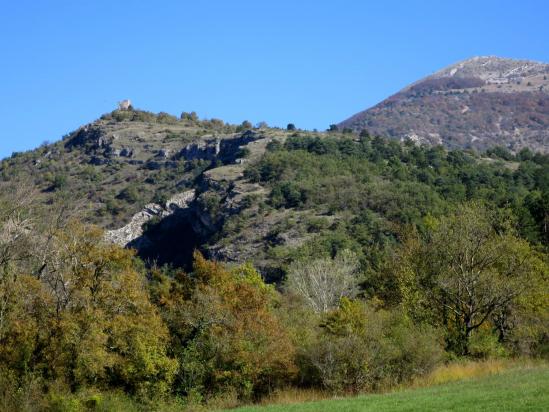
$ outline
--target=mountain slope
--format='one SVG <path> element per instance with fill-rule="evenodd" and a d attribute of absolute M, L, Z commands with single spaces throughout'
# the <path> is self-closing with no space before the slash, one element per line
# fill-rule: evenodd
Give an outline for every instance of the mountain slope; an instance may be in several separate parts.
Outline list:
<path fill-rule="evenodd" d="M 180 119 L 168 115 L 129 110 L 110 113 L 68 135 L 62 140 L 25 153 L 16 154 L 0 163 L 0 201 L 12 198 L 13 188 L 28 187 L 33 194 L 33 204 L 54 213 L 66 211 L 76 219 L 98 225 L 106 230 L 105 239 L 121 245 L 134 247 L 146 261 L 188 269 L 195 248 L 214 259 L 231 262 L 252 261 L 270 281 L 281 280 L 289 263 L 297 259 L 336 255 L 339 250 L 350 249 L 358 252 L 367 267 L 375 268 L 398 241 L 401 231 L 409 225 L 425 226 L 431 217 L 442 216 L 462 202 L 476 200 L 485 202 L 494 208 L 513 208 L 522 236 L 537 244 L 549 244 L 547 201 L 549 194 L 549 156 L 523 151 L 516 157 L 505 151 L 494 151 L 489 159 L 460 150 L 448 151 L 438 147 L 419 147 L 413 144 L 344 133 L 324 133 L 226 124 L 219 120 L 200 120 L 186 116 Z"/>
<path fill-rule="evenodd" d="M 372 133 L 403 140 L 409 139 L 428 144 L 442 144 L 450 148 L 474 148 L 482 150 L 499 144 L 516 152 L 524 147 L 549 153 L 549 65 L 537 62 L 489 57 L 476 57 L 450 66 L 409 86 L 373 107 L 357 114 L 339 124 L 339 128 L 348 128 L 358 131 L 365 129 Z"/>

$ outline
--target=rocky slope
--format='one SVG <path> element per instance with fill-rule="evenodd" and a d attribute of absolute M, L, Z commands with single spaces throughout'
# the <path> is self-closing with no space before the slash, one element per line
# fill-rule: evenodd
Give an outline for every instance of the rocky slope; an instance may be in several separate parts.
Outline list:
<path fill-rule="evenodd" d="M 30 185 L 34 188 L 37 201 L 48 207 L 54 202 L 61 202 L 79 218 L 103 227 L 108 241 L 138 249 L 142 257 L 161 264 L 166 263 L 186 267 L 194 249 L 199 247 L 207 254 L 226 261 L 242 261 L 252 256 L 256 251 L 248 246 L 255 241 L 258 245 L 272 223 L 278 221 L 276 214 L 244 237 L 223 242 L 213 238 L 222 228 L 225 221 L 245 207 L 249 207 L 249 198 L 263 199 L 267 194 L 260 185 L 248 182 L 243 176 L 246 165 L 262 156 L 268 143 L 274 139 L 283 141 L 289 133 L 278 129 L 258 128 L 252 129 L 226 124 L 218 120 L 179 119 L 166 114 L 155 114 L 133 110 L 123 111 L 117 110 L 65 136 L 62 140 L 25 153 L 16 154 L 0 163 L 0 187 Z"/>
<path fill-rule="evenodd" d="M 350 128 L 356 131 L 366 130 L 372 133 L 404 140 L 408 139 L 427 144 L 442 144 L 448 147 L 473 148 L 481 150 L 497 145 L 505 146 L 514 152 L 526 147 L 543 152 L 549 152 L 549 65 L 525 60 L 517 60 L 494 57 L 476 57 L 450 66 L 409 86 L 375 106 L 357 114 L 339 124 L 339 128 Z"/>

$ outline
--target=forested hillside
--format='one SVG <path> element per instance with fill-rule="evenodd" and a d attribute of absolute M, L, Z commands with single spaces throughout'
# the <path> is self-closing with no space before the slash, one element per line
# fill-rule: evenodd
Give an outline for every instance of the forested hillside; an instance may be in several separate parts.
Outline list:
<path fill-rule="evenodd" d="M 245 122 L 237 126 L 184 113 L 181 117 L 132 110 L 115 111 L 51 144 L 1 161 L 0 170 L 0 410 L 179 410 L 201 406 L 218 408 L 256 401 L 278 390 L 290 387 L 340 393 L 379 391 L 406 384 L 454 360 L 517 357 L 547 358 L 549 351 L 549 156 L 525 148 L 514 154 L 499 146 L 480 153 L 390 140 L 367 134 L 303 131 L 290 124 L 285 130 Z"/>

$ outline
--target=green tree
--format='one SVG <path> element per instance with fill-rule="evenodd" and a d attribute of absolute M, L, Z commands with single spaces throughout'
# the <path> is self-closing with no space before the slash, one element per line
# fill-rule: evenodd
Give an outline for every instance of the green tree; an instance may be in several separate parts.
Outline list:
<path fill-rule="evenodd" d="M 423 242 L 415 236 L 410 236 L 404 243 L 394 264 L 394 270 L 397 274 L 400 294 L 404 306 L 416 320 L 426 320 L 447 326 L 449 347 L 460 354 L 469 354 L 469 343 L 472 333 L 485 324 L 491 322 L 494 315 L 512 307 L 522 298 L 531 294 L 533 285 L 541 286 L 547 291 L 547 283 L 542 282 L 549 272 L 547 266 L 527 242 L 517 237 L 509 227 L 497 221 L 496 216 L 481 206 L 475 204 L 462 206 L 452 215 L 433 221 L 431 232 Z"/>
<path fill-rule="evenodd" d="M 441 360 L 443 352 L 436 332 L 428 326 L 414 325 L 396 310 L 390 311 L 380 309 L 376 302 L 367 303 L 360 301 L 343 298 L 338 308 L 324 315 L 322 323 L 322 332 L 308 349 L 307 356 L 317 372 L 321 384 L 328 389 L 338 391 L 350 391 L 355 392 L 389 387 L 411 379 L 415 376 L 427 373 Z"/>

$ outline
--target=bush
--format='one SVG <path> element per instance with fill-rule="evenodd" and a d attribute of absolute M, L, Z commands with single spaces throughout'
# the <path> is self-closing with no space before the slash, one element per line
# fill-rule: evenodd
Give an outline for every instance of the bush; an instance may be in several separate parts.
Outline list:
<path fill-rule="evenodd" d="M 169 124 L 176 124 L 178 119 L 174 116 L 164 112 L 160 112 L 157 116 L 157 121 L 158 123 Z"/>
<path fill-rule="evenodd" d="M 68 177 L 64 174 L 57 174 L 53 177 L 52 184 L 52 189 L 55 190 L 61 190 L 67 187 Z"/>
<path fill-rule="evenodd" d="M 507 352 L 504 346 L 498 341 L 498 337 L 488 328 L 482 328 L 475 331 L 471 336 L 469 344 L 469 351 L 472 356 L 478 358 L 492 358 L 503 357 L 507 355 Z"/>
<path fill-rule="evenodd" d="M 117 197 L 118 197 L 118 199 L 124 200 L 129 203 L 132 204 L 138 202 L 141 198 L 141 196 L 136 186 L 134 185 L 130 185 L 121 191 Z"/>
<path fill-rule="evenodd" d="M 236 131 L 239 132 L 245 131 L 247 130 L 251 130 L 253 127 L 252 123 L 249 121 L 245 120 L 237 127 Z"/>
<path fill-rule="evenodd" d="M 410 380 L 415 377 L 429 373 L 442 358 L 443 352 L 439 337 L 433 329 L 426 326 L 413 324 L 404 318 L 399 311 L 391 312 L 379 309 L 359 301 L 353 301 L 343 298 L 340 307 L 326 316 L 322 325 L 323 331 L 307 351 L 307 355 L 315 373 L 312 378 L 316 377 L 325 388 L 334 391 L 356 392 L 390 387 Z"/>
<path fill-rule="evenodd" d="M 189 112 L 182 112 L 180 117 L 182 121 L 183 120 L 187 120 L 192 122 L 196 122 L 200 119 L 199 118 L 196 112 L 192 111 L 194 112 L 187 113 Z"/>

